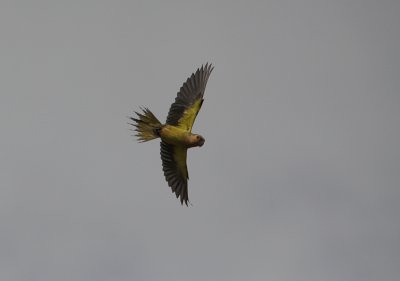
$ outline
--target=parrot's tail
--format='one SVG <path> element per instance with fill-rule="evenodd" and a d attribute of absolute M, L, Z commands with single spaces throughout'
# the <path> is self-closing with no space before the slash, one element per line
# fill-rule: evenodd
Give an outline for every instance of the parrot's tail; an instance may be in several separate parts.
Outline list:
<path fill-rule="evenodd" d="M 143 113 L 134 112 L 136 113 L 138 118 L 129 117 L 133 122 L 134 120 L 134 124 L 130 124 L 135 127 L 135 131 L 137 132 L 136 136 L 137 136 L 139 142 L 144 142 L 152 140 L 157 138 L 160 137 L 159 132 L 162 126 L 160 122 L 148 108 L 141 108 L 143 112 Z"/>

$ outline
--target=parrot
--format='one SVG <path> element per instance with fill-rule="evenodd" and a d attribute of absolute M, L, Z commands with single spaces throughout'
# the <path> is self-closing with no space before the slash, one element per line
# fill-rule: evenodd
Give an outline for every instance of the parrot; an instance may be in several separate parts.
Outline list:
<path fill-rule="evenodd" d="M 175 100 L 170 107 L 165 124 L 162 124 L 148 108 L 144 107 L 140 107 L 141 112 L 134 111 L 136 117 L 128 117 L 131 121 L 130 125 L 134 126 L 135 135 L 138 142 L 145 142 L 160 138 L 160 154 L 162 162 L 162 169 L 166 180 L 173 193 L 180 199 L 181 206 L 184 202 L 188 206 L 189 199 L 188 194 L 188 184 L 189 176 L 187 166 L 187 149 L 195 147 L 200 147 L 204 145 L 205 141 L 204 137 L 199 134 L 192 133 L 192 127 L 204 100 L 204 94 L 207 82 L 210 75 L 214 68 L 211 64 L 207 63 L 199 68 L 184 82 L 176 96 Z"/>

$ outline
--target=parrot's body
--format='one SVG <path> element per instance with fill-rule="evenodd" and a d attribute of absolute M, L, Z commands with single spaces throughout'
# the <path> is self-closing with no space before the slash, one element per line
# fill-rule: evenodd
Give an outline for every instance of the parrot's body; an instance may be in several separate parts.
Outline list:
<path fill-rule="evenodd" d="M 137 113 L 137 118 L 129 118 L 136 123 L 130 125 L 135 125 L 136 135 L 141 143 L 161 137 L 161 157 L 164 174 L 168 184 L 182 203 L 188 204 L 188 187 L 187 182 L 189 177 L 186 164 L 187 150 L 189 148 L 203 145 L 205 141 L 202 136 L 191 132 L 194 121 L 202 105 L 205 88 L 209 77 L 213 69 L 212 64 L 206 64 L 193 73 L 181 87 L 174 102 L 170 108 L 167 119 L 166 124 L 162 124 L 149 109 L 143 107 L 143 113 Z"/>

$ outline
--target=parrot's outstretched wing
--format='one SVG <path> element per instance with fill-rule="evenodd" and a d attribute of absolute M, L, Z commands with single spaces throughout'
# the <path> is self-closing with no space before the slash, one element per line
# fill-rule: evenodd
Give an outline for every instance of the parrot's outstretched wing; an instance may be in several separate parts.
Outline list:
<path fill-rule="evenodd" d="M 184 204 L 188 205 L 188 174 L 186 163 L 187 153 L 187 148 L 171 145 L 161 140 L 161 156 L 163 169 L 165 177 L 169 185 L 174 193 L 175 193 L 177 198 L 180 197 L 181 204 L 186 203 Z"/>
<path fill-rule="evenodd" d="M 207 63 L 190 76 L 180 89 L 174 102 L 171 106 L 168 114 L 166 123 L 170 125 L 176 126 L 191 132 L 193 124 L 198 113 L 202 105 L 203 101 L 203 97 L 208 79 L 213 69 L 212 65 Z"/>

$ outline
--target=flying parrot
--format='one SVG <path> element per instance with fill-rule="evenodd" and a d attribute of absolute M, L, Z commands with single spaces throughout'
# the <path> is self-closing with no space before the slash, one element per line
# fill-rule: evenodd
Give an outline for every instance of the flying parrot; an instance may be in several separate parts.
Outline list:
<path fill-rule="evenodd" d="M 142 113 L 134 112 L 137 116 L 129 118 L 134 122 L 129 124 L 133 126 L 139 142 L 145 142 L 159 138 L 161 139 L 161 157 L 163 170 L 165 178 L 172 190 L 180 200 L 181 204 L 185 203 L 187 206 L 189 201 L 188 194 L 188 181 L 189 177 L 186 162 L 188 149 L 194 147 L 200 147 L 204 144 L 205 140 L 201 135 L 192 133 L 192 128 L 196 117 L 203 103 L 203 97 L 208 79 L 213 69 L 212 65 L 207 63 L 200 68 L 187 79 L 183 84 L 169 110 L 166 123 L 162 124 L 148 108 L 141 108 Z"/>

